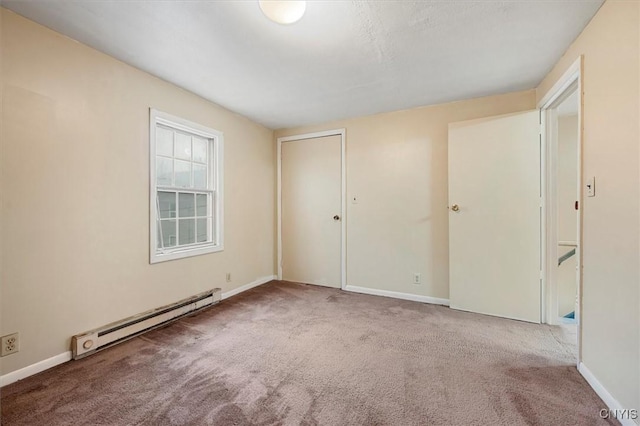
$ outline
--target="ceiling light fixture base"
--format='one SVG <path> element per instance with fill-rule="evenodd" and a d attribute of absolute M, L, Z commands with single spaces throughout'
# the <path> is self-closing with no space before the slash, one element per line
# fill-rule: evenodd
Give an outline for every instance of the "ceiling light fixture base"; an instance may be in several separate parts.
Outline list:
<path fill-rule="evenodd" d="M 304 14 L 306 9 L 306 1 L 300 0 L 259 0 L 258 2 L 261 10 L 265 16 L 274 22 L 285 25 L 292 24 L 300 20 Z"/>

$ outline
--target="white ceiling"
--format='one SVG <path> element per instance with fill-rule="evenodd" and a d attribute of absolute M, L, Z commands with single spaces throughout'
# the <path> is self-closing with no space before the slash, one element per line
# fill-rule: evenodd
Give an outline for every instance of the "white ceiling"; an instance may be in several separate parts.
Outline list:
<path fill-rule="evenodd" d="M 274 129 L 302 125 L 533 88 L 538 84 L 601 6 L 602 0 L 419 1 L 308 1 L 306 15 L 296 24 L 284 26 L 269 21 L 262 15 L 257 1 L 52 1 L 27 1 L 3 0 L 3 6 L 44 25 Z"/>

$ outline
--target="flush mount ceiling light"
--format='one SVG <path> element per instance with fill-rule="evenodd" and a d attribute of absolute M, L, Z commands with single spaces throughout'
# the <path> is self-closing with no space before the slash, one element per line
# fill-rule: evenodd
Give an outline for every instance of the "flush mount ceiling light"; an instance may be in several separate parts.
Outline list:
<path fill-rule="evenodd" d="M 264 15 L 274 22 L 281 24 L 291 24 L 297 22 L 304 15 L 306 7 L 306 1 L 300 0 L 259 0 L 259 5 Z"/>

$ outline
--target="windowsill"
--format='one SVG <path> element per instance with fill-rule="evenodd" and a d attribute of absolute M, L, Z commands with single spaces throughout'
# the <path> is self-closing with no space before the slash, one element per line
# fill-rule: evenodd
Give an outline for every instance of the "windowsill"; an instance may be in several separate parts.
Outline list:
<path fill-rule="evenodd" d="M 217 252 L 224 251 L 224 245 L 206 245 L 206 246 L 178 248 L 168 252 L 161 253 L 155 252 L 151 253 L 150 260 L 150 264 L 160 263 L 162 262 L 196 256 Z"/>

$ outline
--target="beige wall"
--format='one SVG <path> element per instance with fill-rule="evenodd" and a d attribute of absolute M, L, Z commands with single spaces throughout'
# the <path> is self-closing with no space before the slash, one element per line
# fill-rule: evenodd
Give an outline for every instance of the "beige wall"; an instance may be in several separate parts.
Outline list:
<path fill-rule="evenodd" d="M 579 55 L 584 55 L 584 96 L 583 177 L 596 176 L 596 197 L 583 199 L 583 256 L 582 359 L 584 364 L 624 408 L 640 408 L 640 326 L 639 203 L 638 183 L 640 134 L 639 130 L 640 100 L 639 44 L 640 2 L 608 0 L 587 27 L 536 90 L 540 100 Z"/>
<path fill-rule="evenodd" d="M 449 298 L 448 279 L 447 140 L 449 123 L 531 109 L 535 109 L 535 93 L 531 91 L 521 92 L 327 123 L 321 125 L 276 131 L 276 137 L 346 127 L 347 195 L 349 200 L 356 195 L 358 204 L 347 203 L 347 284 L 351 285 L 445 299 Z M 412 282 L 414 272 L 422 273 L 422 284 L 415 286 Z"/>
<path fill-rule="evenodd" d="M 25 19 L 2 8 L 3 111 L 1 177 L 2 205 L 2 334 L 21 332 L 21 352 L 1 359 L 3 374 L 69 350 L 71 335 L 219 286 L 225 291 L 273 274 L 274 242 L 274 155 L 273 132 L 240 116 Z M 149 182 L 149 108 L 152 107 L 219 130 L 225 134 L 225 252 L 149 265 Z M 232 272 L 232 283 L 225 283 L 225 272 Z"/>

